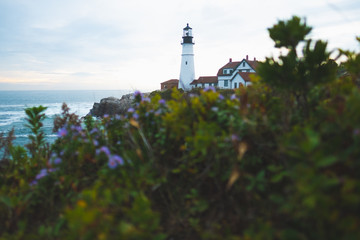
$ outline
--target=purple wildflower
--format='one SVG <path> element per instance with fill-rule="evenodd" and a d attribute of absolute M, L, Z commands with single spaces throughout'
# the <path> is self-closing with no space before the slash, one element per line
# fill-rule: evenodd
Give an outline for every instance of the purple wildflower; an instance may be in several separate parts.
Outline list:
<path fill-rule="evenodd" d="M 90 132 L 90 134 L 97 133 L 99 130 L 97 128 L 93 128 Z"/>
<path fill-rule="evenodd" d="M 110 158 L 108 162 L 108 164 L 109 168 L 113 169 L 117 167 L 118 164 L 117 163 L 114 159 Z"/>
<path fill-rule="evenodd" d="M 113 169 L 117 167 L 119 165 L 123 165 L 124 163 L 123 159 L 119 156 L 117 155 L 113 155 L 110 157 L 109 158 L 108 164 L 109 168 Z"/>
<path fill-rule="evenodd" d="M 136 113 L 134 113 L 133 116 L 134 119 L 138 119 L 139 117 L 140 116 Z"/>
<path fill-rule="evenodd" d="M 132 113 L 136 110 L 135 109 L 131 107 L 131 108 L 128 109 L 127 112 Z"/>
<path fill-rule="evenodd" d="M 59 170 L 56 168 L 51 168 L 47 170 L 49 171 L 47 172 L 53 172 Z"/>
<path fill-rule="evenodd" d="M 151 102 L 150 98 L 146 97 L 141 100 L 144 102 Z"/>
<path fill-rule="evenodd" d="M 134 97 L 139 96 L 141 96 L 142 95 L 140 91 L 139 92 L 138 90 L 134 92 Z"/>
<path fill-rule="evenodd" d="M 38 180 L 46 176 L 48 173 L 46 168 L 42 169 L 41 169 L 39 174 L 37 174 L 36 179 L 37 180 Z"/>
<path fill-rule="evenodd" d="M 211 86 L 206 87 L 204 88 L 204 92 L 211 91 L 215 92 L 216 91 L 215 87 Z"/>
<path fill-rule="evenodd" d="M 94 146 L 98 146 L 99 144 L 100 143 L 96 140 L 93 140 L 93 144 Z"/>
<path fill-rule="evenodd" d="M 234 94 L 232 94 L 230 98 L 232 100 L 233 100 L 237 99 L 236 95 Z"/>
<path fill-rule="evenodd" d="M 28 185 L 32 186 L 37 185 L 38 181 L 37 183 L 37 180 L 34 180 Z"/>
<path fill-rule="evenodd" d="M 166 104 L 166 101 L 164 99 L 160 99 L 158 102 L 159 104 L 164 105 Z"/>
<path fill-rule="evenodd" d="M 103 118 L 109 118 L 109 114 L 105 114 L 104 113 Z"/>
<path fill-rule="evenodd" d="M 61 163 L 62 161 L 62 159 L 58 157 L 56 158 L 55 158 L 53 162 L 55 163 L 53 164 L 57 164 L 56 165 Z"/>
<path fill-rule="evenodd" d="M 162 112 L 162 109 L 158 109 L 155 113 L 155 115 L 159 115 L 162 114 L 163 110 Z"/>
<path fill-rule="evenodd" d="M 112 160 L 116 162 L 120 165 L 123 165 L 124 163 L 123 159 L 119 156 L 117 155 L 113 155 L 110 159 L 109 161 Z"/>
<path fill-rule="evenodd" d="M 63 137 L 67 135 L 67 131 L 65 127 L 61 128 L 58 132 L 58 137 Z"/>
<path fill-rule="evenodd" d="M 142 100 L 142 95 L 140 91 L 135 91 L 134 94 L 134 98 L 138 100 L 140 100 L 138 99 Z"/>
<path fill-rule="evenodd" d="M 220 100 L 223 100 L 224 98 L 224 96 L 220 94 L 219 97 Z"/>
<path fill-rule="evenodd" d="M 96 153 L 97 155 L 101 153 L 102 152 L 103 152 L 108 156 L 112 155 L 110 153 L 110 152 L 109 148 L 105 146 L 102 146 L 101 148 L 96 151 Z"/>
<path fill-rule="evenodd" d="M 239 141 L 239 138 L 236 134 L 232 134 L 231 137 L 232 141 L 234 142 Z"/>
<path fill-rule="evenodd" d="M 76 130 L 74 131 L 81 132 L 82 131 L 82 127 L 81 126 L 77 126 L 73 125 L 71 126 L 71 130 Z"/>

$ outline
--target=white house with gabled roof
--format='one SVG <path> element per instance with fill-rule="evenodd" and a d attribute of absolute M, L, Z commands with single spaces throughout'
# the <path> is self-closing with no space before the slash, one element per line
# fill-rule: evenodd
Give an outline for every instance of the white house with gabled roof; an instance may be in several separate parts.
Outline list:
<path fill-rule="evenodd" d="M 239 87 L 240 85 L 247 86 L 251 84 L 250 77 L 251 75 L 256 73 L 256 68 L 258 64 L 255 57 L 254 60 L 249 60 L 247 55 L 246 58 L 241 61 L 234 61 L 230 58 L 228 63 L 218 70 L 217 76 L 218 80 L 218 87 L 226 89 L 234 89 Z"/>
<path fill-rule="evenodd" d="M 256 74 L 256 69 L 258 62 L 255 57 L 254 60 L 249 60 L 248 56 L 242 60 L 240 61 L 234 61 L 230 58 L 228 63 L 226 64 L 218 70 L 217 76 L 212 76 L 200 77 L 191 82 L 192 88 L 202 88 L 212 86 L 217 87 L 223 89 L 233 89 L 238 88 L 242 85 L 243 86 L 247 86 L 251 84 L 251 76 Z"/>

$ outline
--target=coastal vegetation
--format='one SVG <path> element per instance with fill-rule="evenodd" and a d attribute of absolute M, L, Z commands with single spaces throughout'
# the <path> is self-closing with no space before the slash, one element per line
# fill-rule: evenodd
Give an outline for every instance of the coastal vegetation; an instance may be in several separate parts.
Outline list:
<path fill-rule="evenodd" d="M 54 130 L 59 136 L 52 145 L 46 143 L 41 130 L 44 106 L 26 109 L 29 127 L 32 131 L 29 144 L 25 147 L 12 145 L 12 133 L 0 135 L 0 146 L 3 150 L 0 163 L 0 239 L 213 239 L 360 239 L 360 53 L 342 50 L 329 52 L 326 41 L 308 39 L 311 28 L 297 16 L 285 21 L 280 21 L 268 30 L 275 43 L 275 47 L 283 49 L 283 54 L 278 59 L 271 57 L 259 64 L 257 77 L 252 79 L 252 85 L 231 91 L 222 91 L 212 87 L 185 93 L 174 90 L 153 93 L 147 98 L 139 92 L 134 93 L 134 105 L 124 115 L 106 116 L 98 120 L 87 116 L 83 121 L 64 105 L 63 112 L 54 122 Z M 329 57 L 336 52 L 345 60 L 340 64 Z"/>

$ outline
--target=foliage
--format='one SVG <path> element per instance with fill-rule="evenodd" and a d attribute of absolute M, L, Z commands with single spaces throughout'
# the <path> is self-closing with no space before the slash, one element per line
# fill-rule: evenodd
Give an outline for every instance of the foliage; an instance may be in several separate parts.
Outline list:
<path fill-rule="evenodd" d="M 318 40 L 314 45 L 311 39 L 305 40 L 311 29 L 295 17 L 288 21 L 281 21 L 268 31 L 278 47 L 288 48 L 289 52 L 278 59 L 268 58 L 259 67 L 259 76 L 252 80 L 252 85 L 235 91 L 224 91 L 211 88 L 184 93 L 174 90 L 162 94 L 155 92 L 146 97 L 139 92 L 134 92 L 135 106 L 122 116 L 107 116 L 102 119 L 87 117 L 82 121 L 64 105 L 63 112 L 54 122 L 54 131 L 59 135 L 48 151 L 43 150 L 44 142 L 36 140 L 41 131 L 41 108 L 32 108 L 30 127 L 33 131 L 34 149 L 30 154 L 21 146 L 6 145 L 12 158 L 0 172 L 0 239 L 359 239 L 360 171 L 360 92 L 356 81 L 359 68 L 356 64 L 358 54 L 342 51 L 349 61 L 340 64 L 345 73 L 338 77 L 337 65 L 329 58 L 330 54 L 326 49 L 326 43 Z M 297 52 L 301 41 L 305 41 L 302 58 Z"/>
<path fill-rule="evenodd" d="M 40 105 L 39 107 L 34 107 L 25 109 L 25 114 L 26 112 L 27 117 L 26 119 L 28 123 L 26 126 L 31 130 L 32 134 L 33 135 L 29 135 L 30 142 L 27 146 L 33 158 L 37 159 L 38 157 L 42 155 L 45 150 L 45 138 L 44 133 L 42 130 L 43 123 L 42 122 L 45 118 L 46 117 L 44 113 L 43 113 L 47 108 Z"/>

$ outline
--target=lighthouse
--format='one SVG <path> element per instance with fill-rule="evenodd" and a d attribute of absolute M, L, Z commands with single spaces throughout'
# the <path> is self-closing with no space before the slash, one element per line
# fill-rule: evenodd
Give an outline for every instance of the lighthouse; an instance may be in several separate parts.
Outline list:
<path fill-rule="evenodd" d="M 192 32 L 192 28 L 191 28 L 188 23 L 187 25 L 183 30 L 183 40 L 181 44 L 182 46 L 182 54 L 181 63 L 180 76 L 178 86 L 179 89 L 190 90 L 191 88 L 190 84 L 195 78 L 194 60 L 193 45 L 194 45 Z"/>

